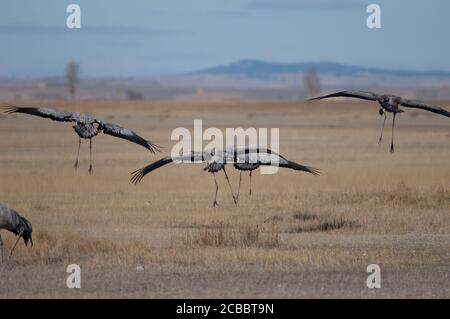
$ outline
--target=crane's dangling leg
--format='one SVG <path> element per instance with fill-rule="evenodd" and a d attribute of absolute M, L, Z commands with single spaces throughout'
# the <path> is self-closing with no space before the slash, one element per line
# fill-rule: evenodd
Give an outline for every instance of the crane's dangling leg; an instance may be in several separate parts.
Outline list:
<path fill-rule="evenodd" d="M 218 184 L 216 179 L 215 174 L 216 173 L 212 172 L 213 175 L 216 188 L 215 191 L 215 195 L 214 199 L 213 204 L 212 206 L 214 207 L 218 206 L 217 200 L 218 188 L 219 190 Z"/>
<path fill-rule="evenodd" d="M 22 236 L 21 232 L 18 236 L 18 237 L 11 249 L 9 254 L 8 259 L 11 259 L 11 257 L 15 248 Z"/>
<path fill-rule="evenodd" d="M 89 170 L 89 174 L 92 174 L 93 170 L 92 163 L 92 138 L 88 139 L 90 140 L 90 163 Z"/>
<path fill-rule="evenodd" d="M 242 179 L 242 172 L 240 172 L 239 179 L 238 190 L 236 198 L 237 202 L 239 200 L 240 192 L 241 185 Z"/>
<path fill-rule="evenodd" d="M 380 144 L 382 142 L 383 132 L 387 116 L 386 117 L 386 112 L 384 112 L 381 108 L 380 111 L 380 115 L 381 113 L 384 117 L 383 124 L 382 123 L 381 133 L 380 135 L 378 144 Z"/>
<path fill-rule="evenodd" d="M 3 241 L 0 233 L 0 260 L 1 258 L 0 262 L 3 263 Z"/>
<path fill-rule="evenodd" d="M 227 181 L 232 195 L 234 203 L 237 205 L 237 200 L 233 192 L 231 184 L 225 169 L 225 167 L 223 167 L 223 170 Z"/>
<path fill-rule="evenodd" d="M 252 171 L 250 171 L 249 176 L 249 181 L 250 179 L 249 186 L 249 196 L 253 195 L 252 194 L 252 188 L 251 190 L 252 182 Z"/>
<path fill-rule="evenodd" d="M 395 121 L 396 113 L 394 113 L 393 116 L 392 128 L 391 145 L 390 152 L 393 153 L 394 151 L 394 131 Z"/>
<path fill-rule="evenodd" d="M 74 168 L 78 169 L 79 157 L 81 142 L 81 138 L 79 136 L 79 142 L 78 147 L 77 156 L 76 160 L 74 164 Z"/>

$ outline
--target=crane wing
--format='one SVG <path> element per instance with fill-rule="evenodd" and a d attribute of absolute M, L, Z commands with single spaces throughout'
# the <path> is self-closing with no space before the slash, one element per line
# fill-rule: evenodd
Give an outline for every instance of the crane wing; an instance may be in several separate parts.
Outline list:
<path fill-rule="evenodd" d="M 105 122 L 99 121 L 99 129 L 103 130 L 103 133 L 116 137 L 122 138 L 142 146 L 149 150 L 154 154 L 157 150 L 159 153 L 161 147 L 143 138 L 127 128 L 117 125 Z"/>
<path fill-rule="evenodd" d="M 342 92 L 338 92 L 327 95 L 322 96 L 313 98 L 308 100 L 309 101 L 322 99 L 334 97 L 346 97 L 357 98 L 367 100 L 375 101 L 381 99 L 381 96 L 372 92 L 364 91 L 340 91 Z"/>
<path fill-rule="evenodd" d="M 139 183 L 143 178 L 147 174 L 163 166 L 173 162 L 179 162 L 177 161 L 186 162 L 203 161 L 205 157 L 203 153 L 197 153 L 193 152 L 187 155 L 182 155 L 174 157 L 168 156 L 161 159 L 153 163 L 142 168 L 132 172 L 131 175 L 132 175 L 131 182 L 135 184 Z"/>
<path fill-rule="evenodd" d="M 284 157 L 268 148 L 264 147 L 255 146 L 249 145 L 245 145 L 247 146 L 236 146 L 230 147 L 225 150 L 225 161 L 230 162 L 237 162 L 238 157 L 242 155 L 249 154 L 253 157 L 258 154 L 273 154 L 280 157 L 284 159 Z"/>
<path fill-rule="evenodd" d="M 400 104 L 406 107 L 416 108 L 425 110 L 439 114 L 449 117 L 450 117 L 450 112 L 442 108 L 436 106 L 432 106 L 419 101 L 414 100 L 402 99 L 400 102 Z"/>
<path fill-rule="evenodd" d="M 35 107 L 19 107 L 9 104 L 4 107 L 5 113 L 11 114 L 14 113 L 23 113 L 50 119 L 61 122 L 76 122 L 79 115 L 75 113 L 57 110 L 49 108 Z"/>
<path fill-rule="evenodd" d="M 275 155 L 272 154 L 267 156 L 259 155 L 256 160 L 256 163 L 260 165 L 264 165 L 269 166 L 278 165 L 279 167 L 288 168 L 295 170 L 303 171 L 308 172 L 314 175 L 319 175 L 320 171 L 319 169 L 314 168 L 307 166 L 305 166 L 295 162 L 287 160 L 287 159 L 279 157 Z"/>

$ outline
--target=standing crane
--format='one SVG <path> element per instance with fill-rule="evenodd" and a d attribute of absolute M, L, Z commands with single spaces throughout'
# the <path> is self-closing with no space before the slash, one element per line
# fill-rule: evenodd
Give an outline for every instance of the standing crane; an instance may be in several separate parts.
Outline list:
<path fill-rule="evenodd" d="M 103 121 L 93 117 L 87 114 L 62 111 L 48 108 L 24 107 L 17 107 L 9 104 L 4 108 L 7 114 L 18 113 L 23 113 L 50 119 L 60 122 L 74 122 L 75 124 L 73 128 L 79 137 L 77 157 L 73 167 L 78 168 L 78 162 L 81 143 L 81 139 L 89 139 L 90 145 L 90 160 L 89 173 L 92 173 L 93 169 L 92 164 L 92 139 L 101 132 L 112 136 L 121 138 L 140 145 L 144 147 L 154 154 L 160 147 L 153 143 L 146 140 L 130 130 L 121 126 Z"/>
<path fill-rule="evenodd" d="M 14 210 L 0 203 L 0 231 L 3 229 L 7 230 L 11 232 L 18 237 L 10 250 L 8 259 L 10 259 L 16 246 L 22 237 L 27 246 L 29 241 L 33 247 L 32 234 L 32 226 L 30 222 Z M 3 242 L 0 233 L 0 247 L 1 263 L 3 263 Z"/>
<path fill-rule="evenodd" d="M 219 188 L 215 176 L 216 172 L 223 170 L 232 194 L 235 204 L 237 204 L 239 195 L 235 196 L 232 189 L 228 176 L 225 170 L 225 165 L 228 163 L 240 164 L 236 168 L 242 170 L 249 167 L 244 164 L 252 164 L 256 168 L 262 165 L 272 166 L 277 165 L 280 167 L 290 168 L 296 170 L 305 171 L 317 176 L 319 172 L 317 169 L 306 166 L 287 160 L 282 156 L 273 152 L 269 149 L 249 146 L 244 147 L 234 147 L 223 150 L 214 148 L 201 153 L 197 152 L 191 152 L 191 154 L 175 156 L 169 156 L 161 159 L 145 167 L 131 173 L 132 175 L 131 182 L 135 184 L 139 183 L 143 177 L 154 170 L 172 162 L 181 163 L 206 162 L 207 166 L 203 170 L 213 173 L 216 189 L 213 203 L 213 207 L 217 206 L 217 196 Z"/>
<path fill-rule="evenodd" d="M 384 116 L 384 118 L 379 139 L 379 143 L 381 143 L 386 119 L 386 112 L 393 113 L 391 144 L 390 151 L 394 153 L 394 134 L 395 118 L 398 113 L 405 112 L 398 107 L 401 106 L 415 108 L 426 110 L 435 113 L 450 117 L 450 112 L 442 108 L 436 106 L 432 106 L 419 101 L 406 99 L 399 96 L 388 94 L 382 94 L 382 95 L 366 91 L 343 91 L 335 93 L 310 99 L 309 101 L 337 97 L 347 97 L 373 101 L 377 101 L 381 107 L 379 111 L 380 116 Z"/>

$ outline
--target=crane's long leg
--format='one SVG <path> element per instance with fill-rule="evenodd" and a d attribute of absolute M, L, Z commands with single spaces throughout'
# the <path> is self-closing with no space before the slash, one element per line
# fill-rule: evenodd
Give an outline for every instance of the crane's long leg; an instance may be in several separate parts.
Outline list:
<path fill-rule="evenodd" d="M 0 233 L 0 255 L 1 263 L 3 263 L 3 241 Z"/>
<path fill-rule="evenodd" d="M 384 117 L 383 124 L 382 123 L 381 133 L 379 138 L 379 142 L 378 143 L 380 144 L 382 142 L 383 132 L 387 116 L 386 117 L 386 112 L 383 113 Z"/>
<path fill-rule="evenodd" d="M 212 172 L 213 175 L 216 188 L 215 191 L 215 195 L 214 199 L 213 204 L 212 206 L 214 207 L 218 206 L 217 199 L 218 189 L 219 189 L 215 174 L 216 173 Z"/>
<path fill-rule="evenodd" d="M 21 235 L 18 235 L 18 237 L 11 249 L 9 254 L 8 259 L 10 259 L 16 246 L 21 238 Z"/>
<path fill-rule="evenodd" d="M 253 195 L 252 194 L 252 187 L 251 189 L 252 185 L 252 171 L 250 171 L 249 176 L 249 181 L 250 179 L 249 186 L 249 196 Z"/>
<path fill-rule="evenodd" d="M 223 170 L 227 181 L 232 195 L 234 203 L 237 205 L 237 200 L 233 192 L 231 184 L 225 169 L 225 167 L 223 167 Z"/>
<path fill-rule="evenodd" d="M 88 139 L 90 140 L 90 161 L 89 172 L 91 175 L 93 170 L 92 163 L 92 138 Z"/>
<path fill-rule="evenodd" d="M 242 179 L 242 173 L 240 170 L 239 181 L 237 194 L 236 199 L 237 202 L 239 199 L 240 191 Z"/>
<path fill-rule="evenodd" d="M 393 114 L 392 130 L 391 145 L 390 152 L 393 153 L 394 151 L 394 129 L 395 123 L 396 113 Z"/>
<path fill-rule="evenodd" d="M 81 143 L 81 138 L 79 137 L 78 149 L 77 153 L 77 157 L 75 162 L 74 165 L 75 168 L 78 168 L 79 158 L 80 149 Z"/>

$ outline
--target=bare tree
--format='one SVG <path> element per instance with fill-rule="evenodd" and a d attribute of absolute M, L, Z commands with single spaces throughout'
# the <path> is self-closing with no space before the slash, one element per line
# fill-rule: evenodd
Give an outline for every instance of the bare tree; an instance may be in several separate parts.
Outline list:
<path fill-rule="evenodd" d="M 310 96 L 314 96 L 319 94 L 320 92 L 320 81 L 318 73 L 315 69 L 309 69 L 305 71 L 304 76 L 304 84 L 308 92 L 309 97 Z"/>
<path fill-rule="evenodd" d="M 78 83 L 78 79 L 79 65 L 73 60 L 72 60 L 67 63 L 65 71 L 70 95 L 72 99 L 75 99 L 76 87 Z"/>
<path fill-rule="evenodd" d="M 127 90 L 126 93 L 127 100 L 135 100 L 133 101 L 140 100 L 144 100 L 144 95 L 140 92 L 132 90 Z"/>

